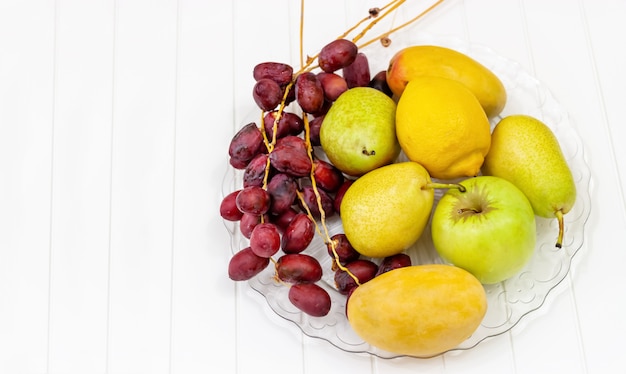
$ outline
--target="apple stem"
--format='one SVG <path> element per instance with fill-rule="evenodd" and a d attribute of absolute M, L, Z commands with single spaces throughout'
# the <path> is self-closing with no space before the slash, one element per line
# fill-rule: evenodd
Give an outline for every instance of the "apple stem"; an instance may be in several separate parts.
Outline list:
<path fill-rule="evenodd" d="M 463 209 L 459 209 L 458 212 L 459 214 L 463 214 L 467 212 L 471 212 L 476 214 L 481 213 L 481 211 L 477 209 L 469 208 L 461 208 Z"/>
<path fill-rule="evenodd" d="M 461 193 L 466 192 L 466 188 L 462 185 L 457 183 L 441 183 L 431 182 L 424 185 L 423 189 L 429 189 L 427 188 L 434 189 L 438 188 L 451 189 L 458 189 Z"/>
<path fill-rule="evenodd" d="M 563 214 L 562 210 L 557 210 L 555 213 L 556 218 L 557 218 L 559 230 L 557 241 L 555 246 L 558 248 L 562 247 L 563 238 L 564 234 L 564 221 Z"/>

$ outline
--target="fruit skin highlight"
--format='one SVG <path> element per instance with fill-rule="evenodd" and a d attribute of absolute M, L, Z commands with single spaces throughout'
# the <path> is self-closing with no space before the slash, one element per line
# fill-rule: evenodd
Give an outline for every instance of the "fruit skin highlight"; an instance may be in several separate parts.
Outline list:
<path fill-rule="evenodd" d="M 325 116 L 320 129 L 320 143 L 330 161 L 343 172 L 352 176 L 359 176 L 379 167 L 389 164 L 395 160 L 401 151 L 397 140 L 395 130 L 395 121 L 396 103 L 381 91 L 368 87 L 355 87 L 344 92 L 333 104 Z"/>
<path fill-rule="evenodd" d="M 408 158 L 424 166 L 432 178 L 445 179 L 453 179 L 478 175 L 485 156 L 489 151 L 491 140 L 490 124 L 478 101 L 471 91 L 459 82 L 441 77 L 420 76 L 409 82 L 398 102 L 396 110 L 396 135 L 402 149 Z"/>
<path fill-rule="evenodd" d="M 387 82 L 392 91 L 397 97 L 401 96 L 408 82 L 419 76 L 436 76 L 455 80 L 465 85 L 477 98 L 488 117 L 492 118 L 499 114 L 505 106 L 507 99 L 507 94 L 504 86 L 498 77 L 489 69 L 470 57 L 462 53 L 446 47 L 431 45 L 417 45 L 405 48 L 397 52 L 391 59 L 387 72 Z"/>
<path fill-rule="evenodd" d="M 557 139 L 551 129 L 545 124 L 536 118 L 526 115 L 511 115 L 504 118 L 495 126 L 492 136 L 492 147 L 486 157 L 482 170 L 484 175 L 494 175 L 508 180 L 517 186 L 527 197 L 531 204 L 536 215 L 545 218 L 557 218 L 559 225 L 559 231 L 556 246 L 561 248 L 564 233 L 563 215 L 567 214 L 575 204 L 576 198 L 576 186 L 571 172 Z"/>
<path fill-rule="evenodd" d="M 369 344 L 389 352 L 418 357 L 429 357 L 442 353 L 455 347 L 471 336 L 480 324 L 487 310 L 487 300 L 484 288 L 477 279 L 468 272 L 452 265 L 436 264 L 402 267 L 382 274 L 356 288 L 348 299 L 347 308 L 348 321 L 355 332 Z"/>
<path fill-rule="evenodd" d="M 434 189 L 424 187 L 432 181 L 426 170 L 417 163 L 409 161 L 391 164 L 371 171 L 354 181 L 347 190 L 342 200 L 341 207 L 341 217 L 345 234 L 355 250 L 367 257 L 386 257 L 399 253 L 417 241 L 422 233 L 431 214 L 434 198 Z"/>
<path fill-rule="evenodd" d="M 526 196 L 513 184 L 504 179 L 492 176 L 481 176 L 464 180 L 460 184 L 466 187 L 466 191 L 448 190 L 442 197 L 435 208 L 431 224 L 431 231 L 434 247 L 444 260 L 470 272 L 483 284 L 493 284 L 507 279 L 519 272 L 531 258 L 536 244 L 536 225 L 534 212 Z"/>

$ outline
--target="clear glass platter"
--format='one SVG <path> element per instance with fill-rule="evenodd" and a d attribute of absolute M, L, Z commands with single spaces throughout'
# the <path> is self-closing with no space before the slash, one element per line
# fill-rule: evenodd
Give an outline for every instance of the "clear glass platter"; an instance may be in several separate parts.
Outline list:
<path fill-rule="evenodd" d="M 372 74 L 385 69 L 392 55 L 403 47 L 416 44 L 431 44 L 449 47 L 473 57 L 495 73 L 507 88 L 508 100 L 506 106 L 500 116 L 492 120 L 493 127 L 502 117 L 513 114 L 528 114 L 541 120 L 553 130 L 573 173 L 577 189 L 577 199 L 574 207 L 565 217 L 565 230 L 563 247 L 559 249 L 554 246 L 558 229 L 556 219 L 537 218 L 537 241 L 535 253 L 525 268 L 515 276 L 499 284 L 485 286 L 488 299 L 488 311 L 482 323 L 473 335 L 452 351 L 470 349 L 486 339 L 503 334 L 543 306 L 548 296 L 561 282 L 569 272 L 573 258 L 583 246 L 586 222 L 590 212 L 590 171 L 584 156 L 584 145 L 566 112 L 544 85 L 523 69 L 519 64 L 498 55 L 488 47 L 472 44 L 460 39 L 421 34 L 416 34 L 409 37 L 402 35 L 392 39 L 392 44 L 386 48 L 379 45 L 368 46 L 364 51 L 368 57 Z M 330 313 L 324 317 L 311 317 L 301 312 L 290 303 L 287 296 L 288 288 L 273 279 L 274 273 L 272 265 L 248 282 L 250 286 L 264 296 L 268 304 L 277 315 L 294 323 L 308 336 L 322 339 L 343 350 L 356 353 L 366 353 L 385 358 L 392 358 L 400 355 L 381 350 L 368 344 L 353 332 L 344 314 L 346 298 L 335 290 L 331 262 L 322 238 L 317 236 L 305 252 L 317 258 L 325 271 L 321 284 L 330 293 L 333 303 Z M 422 236 L 416 244 L 407 250 L 414 264 L 442 263 L 433 246 L 428 225 Z M 231 251 L 235 253 L 248 245 L 248 240 L 239 233 L 238 223 L 223 221 L 231 237 Z M 242 173 L 230 167 L 222 183 L 223 196 L 242 185 Z M 330 235 L 342 232 L 341 220 L 335 217 L 328 221 Z M 249 121 L 258 121 L 258 114 L 250 97 L 250 116 Z M 442 192 L 436 194 L 436 203 Z M 318 156 L 321 150 L 315 149 Z"/>

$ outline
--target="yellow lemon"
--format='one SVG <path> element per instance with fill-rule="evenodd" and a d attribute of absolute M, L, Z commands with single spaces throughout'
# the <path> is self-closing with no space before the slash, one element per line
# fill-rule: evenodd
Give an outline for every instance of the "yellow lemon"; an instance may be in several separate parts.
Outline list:
<path fill-rule="evenodd" d="M 410 81 L 398 101 L 396 113 L 396 135 L 403 151 L 410 160 L 421 164 L 426 168 L 431 177 L 441 179 L 451 179 L 476 176 L 479 172 L 491 144 L 490 123 L 484 111 L 474 94 L 462 84 L 450 79 L 423 75 Z"/>

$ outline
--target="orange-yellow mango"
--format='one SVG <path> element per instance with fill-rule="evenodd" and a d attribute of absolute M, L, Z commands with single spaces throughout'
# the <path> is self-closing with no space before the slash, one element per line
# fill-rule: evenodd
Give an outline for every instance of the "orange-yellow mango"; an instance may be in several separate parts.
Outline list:
<path fill-rule="evenodd" d="M 452 265 L 440 264 L 429 264 L 398 268 L 382 274 L 356 288 L 348 299 L 347 316 L 353 330 L 368 343 L 383 350 L 394 353 L 418 357 L 430 357 L 447 351 L 457 346 L 469 337 L 479 326 L 487 310 L 486 294 L 482 284 L 468 272 Z"/>
<path fill-rule="evenodd" d="M 435 45 L 415 45 L 401 49 L 391 58 L 387 73 L 387 83 L 396 97 L 400 97 L 408 82 L 419 76 L 433 76 L 451 79 L 462 83 L 473 92 L 486 113 L 487 117 L 491 118 L 499 114 L 505 106 L 507 98 L 506 90 L 500 79 L 490 70 L 476 60 L 465 54 L 449 48 Z"/>

